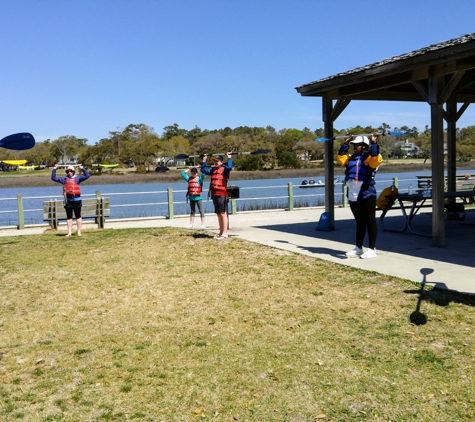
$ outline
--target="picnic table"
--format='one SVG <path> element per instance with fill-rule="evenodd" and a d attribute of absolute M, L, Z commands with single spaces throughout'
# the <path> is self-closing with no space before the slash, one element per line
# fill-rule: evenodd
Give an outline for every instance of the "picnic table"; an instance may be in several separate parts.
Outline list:
<path fill-rule="evenodd" d="M 399 202 L 399 209 L 401 209 L 404 219 L 404 225 L 400 228 L 391 228 L 386 226 L 384 220 L 385 217 L 390 208 L 383 211 L 380 217 L 380 222 L 384 231 L 393 232 L 401 232 L 408 231 L 413 234 L 422 236 L 431 237 L 432 234 L 420 232 L 413 227 L 413 220 L 422 208 L 431 208 L 432 204 L 431 199 L 432 199 L 430 190 L 426 190 L 422 192 L 412 194 L 406 193 L 402 193 L 392 196 L 393 200 Z M 462 190 L 464 191 L 448 192 L 444 192 L 444 198 L 450 200 L 446 207 L 446 210 L 455 210 L 455 207 L 449 207 L 448 205 L 455 202 L 457 198 L 462 198 L 464 202 L 468 199 L 473 200 L 475 196 L 475 190 Z M 463 203 L 456 203 L 459 209 L 460 207 L 463 211 Z"/>

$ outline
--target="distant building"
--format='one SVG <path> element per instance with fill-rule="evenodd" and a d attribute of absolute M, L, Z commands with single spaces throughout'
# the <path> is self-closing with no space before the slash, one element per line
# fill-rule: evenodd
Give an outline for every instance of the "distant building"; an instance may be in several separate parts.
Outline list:
<path fill-rule="evenodd" d="M 412 142 L 409 142 L 407 138 L 405 141 L 396 143 L 395 145 L 396 151 L 400 150 L 403 156 L 406 157 L 416 157 L 418 156 L 420 152 L 420 148 Z M 393 154 L 396 155 L 398 154 Z"/>

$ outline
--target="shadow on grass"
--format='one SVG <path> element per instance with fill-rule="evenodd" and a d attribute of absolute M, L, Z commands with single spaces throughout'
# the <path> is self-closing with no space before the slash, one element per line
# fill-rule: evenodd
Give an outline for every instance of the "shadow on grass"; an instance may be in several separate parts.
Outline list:
<path fill-rule="evenodd" d="M 433 303 L 439 306 L 447 306 L 451 303 L 456 303 L 471 306 L 475 306 L 475 295 L 468 295 L 446 289 L 448 287 L 443 283 L 434 283 L 431 290 L 425 290 L 425 286 L 432 283 L 427 281 L 427 276 L 433 273 L 434 270 L 430 268 L 422 268 L 420 271 L 423 276 L 420 289 L 414 290 L 405 290 L 404 293 L 411 294 L 418 294 L 418 299 L 415 311 L 412 312 L 409 318 L 410 322 L 416 325 L 425 325 L 427 322 L 427 316 L 420 311 L 422 301 Z"/>

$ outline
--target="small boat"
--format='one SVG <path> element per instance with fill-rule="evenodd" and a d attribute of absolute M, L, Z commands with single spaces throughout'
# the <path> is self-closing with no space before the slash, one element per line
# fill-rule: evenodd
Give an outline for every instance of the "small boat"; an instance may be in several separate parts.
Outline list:
<path fill-rule="evenodd" d="M 118 166 L 118 164 L 99 164 L 99 167 L 106 168 L 114 168 Z"/>
<path fill-rule="evenodd" d="M 320 188 L 325 187 L 325 184 L 322 180 L 318 180 L 316 183 L 311 177 L 309 181 L 305 180 L 304 179 L 299 187 L 300 188 Z M 339 183 L 340 179 L 337 177 L 334 178 L 334 183 Z"/>

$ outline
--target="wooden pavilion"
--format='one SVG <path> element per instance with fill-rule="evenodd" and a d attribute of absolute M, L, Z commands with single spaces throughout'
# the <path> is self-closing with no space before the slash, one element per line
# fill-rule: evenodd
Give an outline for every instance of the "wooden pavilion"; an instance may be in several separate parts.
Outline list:
<path fill-rule="evenodd" d="M 405 101 L 414 101 L 427 102 L 430 108 L 431 124 L 432 190 L 432 244 L 436 247 L 445 247 L 444 198 L 444 120 L 447 124 L 447 178 L 449 191 L 455 191 L 456 181 L 456 123 L 471 103 L 475 102 L 475 32 L 369 65 L 338 74 L 297 87 L 297 92 L 304 96 L 322 97 L 322 117 L 324 124 L 324 136 L 329 138 L 333 137 L 334 122 L 352 100 Z M 325 198 L 326 210 L 331 213 L 331 227 L 334 228 L 334 170 L 333 141 L 327 141 L 325 145 Z"/>

